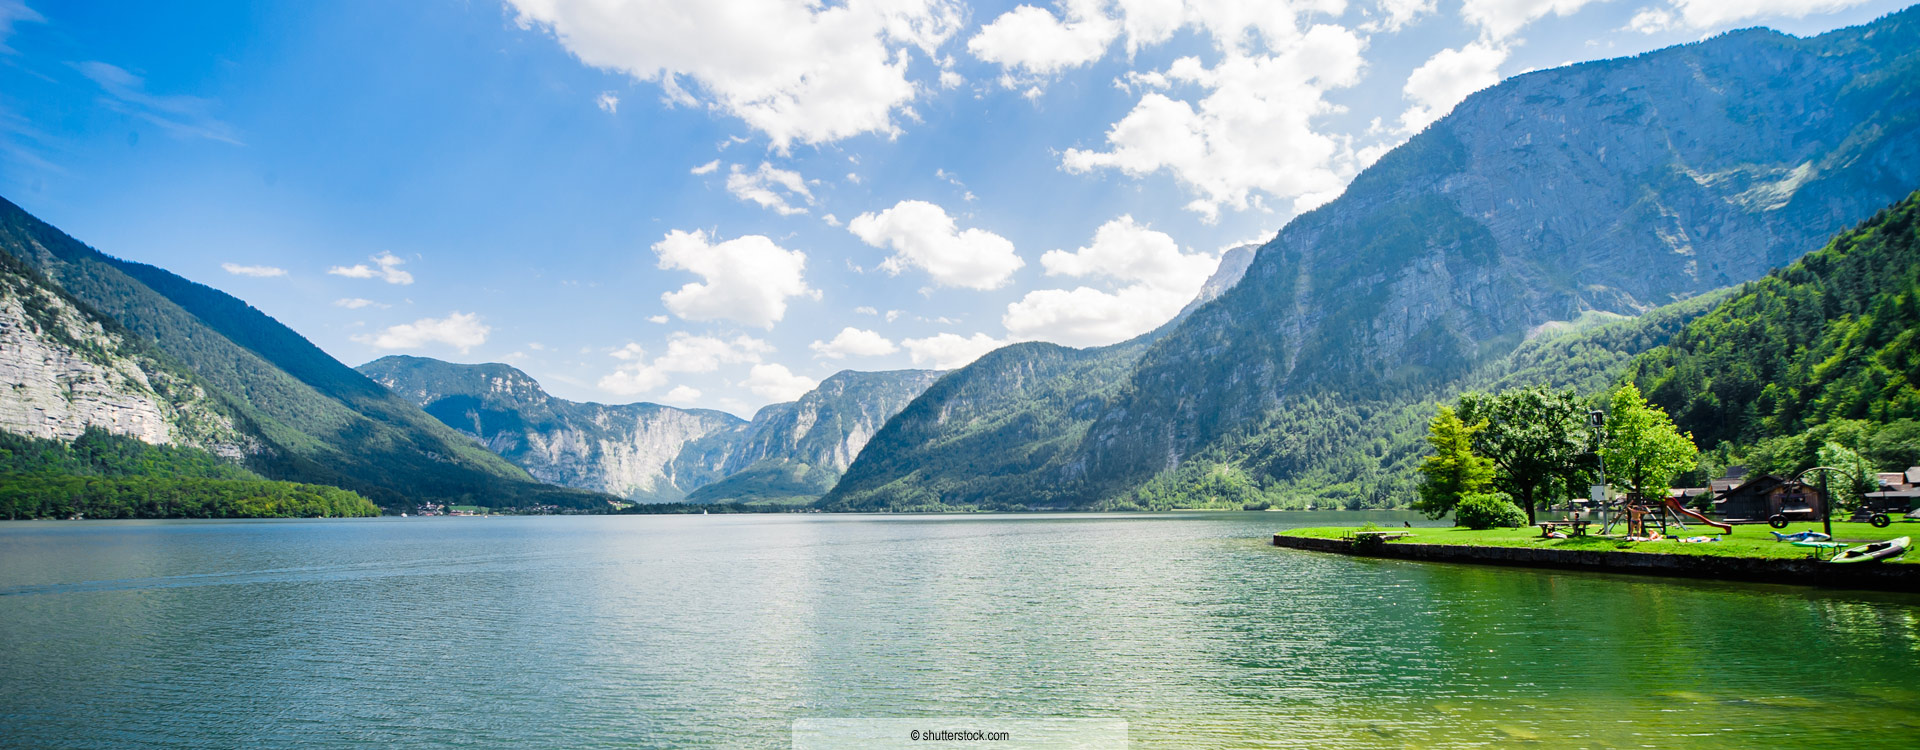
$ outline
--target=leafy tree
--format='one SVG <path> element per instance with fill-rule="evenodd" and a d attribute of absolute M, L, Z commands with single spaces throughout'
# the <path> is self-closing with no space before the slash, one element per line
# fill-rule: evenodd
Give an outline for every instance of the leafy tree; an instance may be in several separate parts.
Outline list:
<path fill-rule="evenodd" d="M 1458 409 L 1463 422 L 1487 424 L 1473 436 L 1474 452 L 1491 460 L 1496 468 L 1492 485 L 1516 500 L 1526 512 L 1528 524 L 1535 522 L 1535 508 L 1565 491 L 1584 473 L 1580 459 L 1587 441 L 1586 411 L 1575 391 L 1534 386 L 1493 394 L 1472 392 L 1461 395 Z"/>
<path fill-rule="evenodd" d="M 1470 493 L 1461 499 L 1455 513 L 1456 525 L 1478 530 L 1500 527 L 1507 528 L 1520 526 L 1530 521 L 1508 497 L 1499 493 Z"/>
<path fill-rule="evenodd" d="M 1600 453 L 1613 480 L 1626 491 L 1643 499 L 1663 500 L 1667 494 L 1673 477 L 1696 466 L 1698 451 L 1689 434 L 1680 432 L 1663 409 L 1649 404 L 1634 384 L 1626 383 L 1614 392 Z"/>
<path fill-rule="evenodd" d="M 1879 485 L 1874 465 L 1859 453 L 1837 442 L 1827 441 L 1818 451 L 1819 464 L 1841 470 L 1843 477 L 1836 480 L 1828 489 L 1834 494 L 1837 507 L 1848 509 L 1857 508 L 1864 499 L 1864 493 L 1878 491 Z"/>
<path fill-rule="evenodd" d="M 1472 447 L 1473 436 L 1487 426 L 1485 422 L 1468 425 L 1461 420 L 1455 410 L 1443 405 L 1430 423 L 1427 441 L 1435 452 L 1419 467 L 1423 478 L 1414 508 L 1427 514 L 1429 518 L 1438 519 L 1454 509 L 1466 495 L 1483 491 L 1493 479 L 1494 468 L 1492 460 L 1473 454 Z"/>

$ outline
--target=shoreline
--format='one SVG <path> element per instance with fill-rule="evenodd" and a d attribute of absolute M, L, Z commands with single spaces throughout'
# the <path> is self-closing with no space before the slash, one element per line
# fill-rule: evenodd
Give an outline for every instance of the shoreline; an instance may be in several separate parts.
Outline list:
<path fill-rule="evenodd" d="M 1810 586 L 1821 588 L 1920 593 L 1920 565 L 1878 564 L 1839 565 L 1802 558 L 1792 559 L 1695 555 L 1626 551 L 1545 549 L 1541 548 L 1414 543 L 1405 542 L 1358 544 L 1349 540 L 1295 536 L 1276 531 L 1272 544 L 1277 547 L 1354 556 L 1556 570 L 1565 570 Z"/>

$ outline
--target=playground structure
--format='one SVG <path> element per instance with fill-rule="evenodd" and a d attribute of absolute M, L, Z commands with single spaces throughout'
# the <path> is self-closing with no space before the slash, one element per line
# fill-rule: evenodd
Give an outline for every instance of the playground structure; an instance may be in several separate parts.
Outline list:
<path fill-rule="evenodd" d="M 1616 524 L 1624 523 L 1627 535 L 1631 537 L 1643 537 L 1650 536 L 1651 527 L 1657 525 L 1659 535 L 1670 536 L 1669 521 L 1683 531 L 1687 530 L 1686 519 L 1719 529 L 1721 533 L 1732 534 L 1731 524 L 1714 521 L 1700 513 L 1684 507 L 1676 498 L 1664 498 L 1658 502 L 1650 502 L 1635 495 L 1629 494 L 1616 501 L 1603 504 L 1601 510 L 1607 519 L 1601 531 L 1602 535 L 1611 533 Z"/>

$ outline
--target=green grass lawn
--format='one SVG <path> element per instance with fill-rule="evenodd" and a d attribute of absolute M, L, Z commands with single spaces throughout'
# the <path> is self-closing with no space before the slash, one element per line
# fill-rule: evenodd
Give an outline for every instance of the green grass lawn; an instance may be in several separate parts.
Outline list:
<path fill-rule="evenodd" d="M 1650 542 L 1634 542 L 1591 535 L 1582 538 L 1543 539 L 1535 527 L 1475 531 L 1460 527 L 1436 527 L 1382 530 L 1412 532 L 1411 536 L 1388 543 L 1411 543 L 1591 550 L 1768 558 L 1806 558 L 1813 550 L 1776 541 L 1765 525 L 1737 525 L 1731 535 L 1717 534 L 1715 529 L 1695 524 L 1683 536 L 1720 536 L 1720 542 L 1684 543 L 1669 539 Z M 1884 529 L 1877 529 L 1868 524 L 1836 521 L 1832 524 L 1835 541 L 1858 544 L 1920 534 L 1920 523 L 1897 522 Z M 1351 527 L 1312 527 L 1281 530 L 1284 535 L 1311 538 L 1339 538 L 1355 529 Z M 1819 522 L 1791 524 L 1783 533 L 1822 529 Z M 1920 552 L 1912 552 L 1892 561 L 1907 564 L 1920 563 Z M 1591 533 L 1598 533 L 1597 525 L 1591 528 Z"/>

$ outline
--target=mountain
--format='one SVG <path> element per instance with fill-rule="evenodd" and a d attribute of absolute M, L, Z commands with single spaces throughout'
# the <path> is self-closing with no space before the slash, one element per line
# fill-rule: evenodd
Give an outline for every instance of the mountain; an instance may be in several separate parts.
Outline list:
<path fill-rule="evenodd" d="M 1815 435 L 1812 445 L 1787 445 L 1779 470 L 1806 469 L 1822 440 L 1838 437 L 1900 469 L 1920 459 L 1920 192 L 1916 192 L 1793 264 L 1747 284 L 1723 304 L 1688 325 L 1672 341 L 1635 359 L 1627 375 L 1703 446 L 1732 445 L 1743 452 L 1770 441 L 1803 442 Z M 1855 424 L 1843 432 L 1832 428 L 1847 421 Z"/>
<path fill-rule="evenodd" d="M 1536 333 L 1585 318 L 1630 315 L 1761 276 L 1920 185 L 1920 9 L 1908 9 L 1870 24 L 1804 39 L 1756 28 L 1642 55 L 1527 73 L 1480 92 L 1357 176 L 1340 198 L 1293 220 L 1259 250 L 1241 282 L 1151 339 L 1130 365 L 1116 352 L 999 351 L 954 374 L 883 430 L 825 501 L 832 506 L 889 507 L 1129 504 L 1148 483 L 1210 482 L 1222 470 L 1271 500 L 1316 498 L 1359 507 L 1397 503 L 1408 487 L 1401 444 L 1377 433 L 1412 404 L 1446 398 Z M 1071 426 L 1039 434 L 954 415 L 933 405 L 967 383 L 1003 384 L 1013 396 L 1045 402 L 988 409 L 1037 425 Z M 1103 358 L 1111 376 L 1062 399 L 1058 389 L 1031 390 L 1042 363 Z M 973 467 L 992 467 L 991 477 L 972 477 Z"/>
<path fill-rule="evenodd" d="M 688 499 L 694 502 L 810 501 L 826 493 L 886 422 L 940 378 L 943 371 L 904 370 L 875 372 L 842 371 L 831 376 L 796 401 L 763 407 L 744 431 L 724 466 L 725 478 L 694 491 Z"/>
<path fill-rule="evenodd" d="M 102 254 L 41 221 L 12 203 L 0 198 L 0 250 L 19 279 L 28 271 L 111 335 L 95 344 L 136 354 L 130 367 L 149 373 L 146 385 L 122 385 L 119 396 L 138 396 L 144 388 L 157 397 L 155 408 L 184 441 L 231 453 L 265 478 L 348 488 L 389 509 L 403 509 L 425 500 L 447 500 L 501 507 L 549 504 L 580 508 L 605 507 L 605 496 L 538 484 L 523 471 L 468 440 L 330 356 L 272 318 L 233 297 L 152 266 L 125 261 Z M 65 414 L 51 432 L 64 435 L 92 422 L 90 417 Z M 21 403 L 14 394 L 35 388 L 21 372 L 4 403 Z M 160 364 L 147 371 L 142 360 Z"/>
<path fill-rule="evenodd" d="M 1135 339 L 1103 347 L 1075 349 L 1042 342 L 1021 343 L 997 350 L 945 378 L 924 393 L 878 433 L 822 503 L 834 510 L 933 510 L 959 506 L 983 506 L 1022 509 L 1072 506 L 1074 499 L 1032 479 L 1060 466 L 1082 439 L 1102 405 L 1109 400 L 1147 347 L 1194 311 L 1240 284 L 1255 255 L 1253 245 L 1229 249 L 1195 298 L 1165 325 Z"/>
<path fill-rule="evenodd" d="M 391 355 L 360 366 L 360 372 L 544 481 L 601 491 L 640 502 L 742 502 L 814 498 L 827 491 L 882 424 L 942 374 L 934 371 L 840 372 L 794 402 L 766 406 L 749 422 L 719 411 L 681 409 L 649 403 L 608 405 L 553 398 L 529 375 L 505 364 L 456 364 L 428 358 Z"/>

